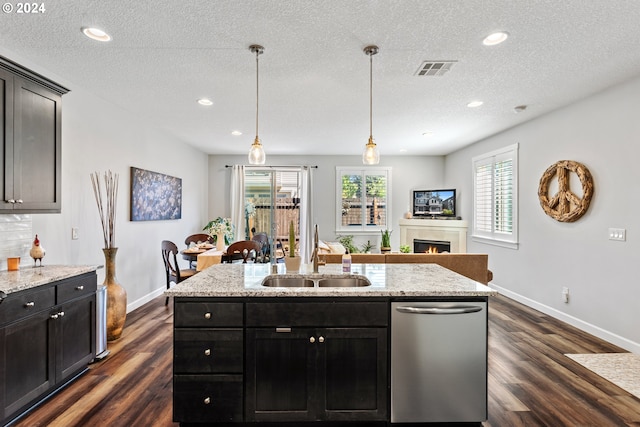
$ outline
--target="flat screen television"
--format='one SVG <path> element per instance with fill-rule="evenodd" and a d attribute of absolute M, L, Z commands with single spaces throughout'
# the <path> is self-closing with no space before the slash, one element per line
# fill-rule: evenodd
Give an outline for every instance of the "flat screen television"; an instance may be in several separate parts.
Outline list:
<path fill-rule="evenodd" d="M 412 213 L 414 218 L 419 218 L 456 217 L 456 189 L 443 189 L 439 190 L 414 190 L 412 199 L 413 205 L 413 211 Z"/>

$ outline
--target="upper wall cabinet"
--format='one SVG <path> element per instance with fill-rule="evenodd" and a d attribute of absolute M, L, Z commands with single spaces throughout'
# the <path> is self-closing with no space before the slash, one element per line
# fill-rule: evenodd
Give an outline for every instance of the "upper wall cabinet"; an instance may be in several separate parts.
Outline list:
<path fill-rule="evenodd" d="M 61 117 L 62 111 L 61 96 L 70 91 L 56 83 L 7 59 L 0 56 L 0 148 L 0 213 L 61 213 Z"/>

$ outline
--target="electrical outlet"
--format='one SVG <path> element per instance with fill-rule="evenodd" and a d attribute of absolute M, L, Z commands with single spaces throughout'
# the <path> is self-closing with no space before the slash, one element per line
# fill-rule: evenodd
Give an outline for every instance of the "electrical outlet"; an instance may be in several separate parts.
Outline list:
<path fill-rule="evenodd" d="M 79 229 L 77 227 L 73 227 L 72 229 L 71 236 L 72 240 L 77 240 L 79 237 Z"/>
<path fill-rule="evenodd" d="M 564 304 L 569 302 L 569 288 L 567 287 L 563 287 L 562 290 L 562 296 Z"/>
<path fill-rule="evenodd" d="M 626 241 L 626 229 L 620 228 L 609 228 L 608 231 L 609 240 L 622 241 Z"/>

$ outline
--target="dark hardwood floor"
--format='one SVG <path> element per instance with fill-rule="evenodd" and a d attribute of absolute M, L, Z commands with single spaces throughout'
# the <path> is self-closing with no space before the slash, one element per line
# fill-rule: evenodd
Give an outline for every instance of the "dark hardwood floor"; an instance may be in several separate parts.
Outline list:
<path fill-rule="evenodd" d="M 565 353 L 625 352 L 619 348 L 505 297 L 491 297 L 489 315 L 489 420 L 482 425 L 489 427 L 546 426 L 640 426 L 640 400 L 564 356 Z M 91 366 L 89 372 L 16 423 L 17 426 L 178 426 L 172 420 L 172 307 L 165 307 L 163 295 L 129 314 L 121 340 L 109 343 L 110 354 L 106 359 Z"/>

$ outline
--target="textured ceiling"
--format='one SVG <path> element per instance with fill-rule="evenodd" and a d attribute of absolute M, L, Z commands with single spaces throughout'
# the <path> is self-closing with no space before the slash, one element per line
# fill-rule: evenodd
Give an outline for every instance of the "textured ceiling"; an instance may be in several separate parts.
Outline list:
<path fill-rule="evenodd" d="M 362 52 L 365 46 L 376 43 L 381 50 L 373 59 L 373 134 L 382 155 L 442 155 L 621 82 L 640 75 L 640 0 L 416 0 L 374 1 L 352 0 L 231 0 L 150 1 L 59 0 L 45 2 L 45 14 L 3 13 L 0 17 L 0 46 L 36 64 L 35 71 L 54 76 L 71 89 L 82 88 L 120 107 L 210 154 L 245 154 L 255 135 L 255 57 L 247 48 L 255 42 L 266 47 L 260 58 L 260 137 L 268 154 L 360 154 L 369 136 L 369 58 Z M 449 72 L 440 77 L 419 77 L 414 74 L 425 60 L 457 60 Z M 83 36 L 80 28 L 93 25 L 111 33 L 113 41 L 98 43 Z M 508 41 L 493 47 L 482 46 L 482 38 L 498 29 L 510 33 Z M 204 108 L 195 102 L 203 96 L 212 99 L 215 105 Z M 485 103 L 474 110 L 465 106 L 474 99 Z M 524 112 L 514 113 L 517 105 L 528 105 Z M 243 131 L 243 136 L 231 136 L 233 130 Z"/>

